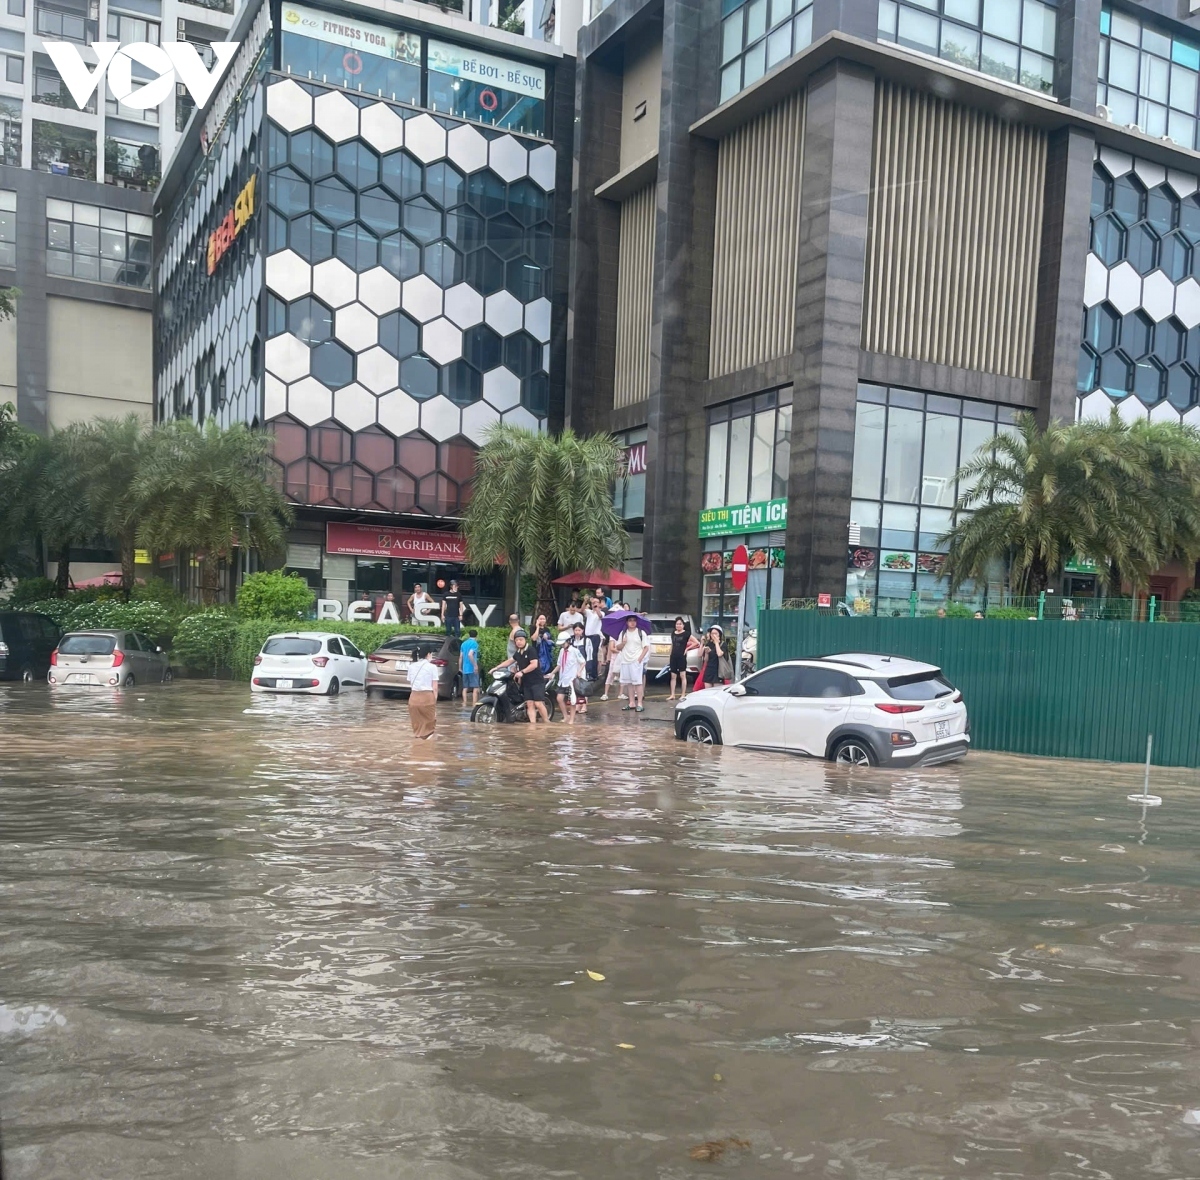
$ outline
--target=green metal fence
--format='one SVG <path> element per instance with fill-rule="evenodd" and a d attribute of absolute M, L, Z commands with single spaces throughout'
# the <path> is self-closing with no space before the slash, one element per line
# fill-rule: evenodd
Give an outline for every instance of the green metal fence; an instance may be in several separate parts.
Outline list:
<path fill-rule="evenodd" d="M 853 651 L 895 654 L 939 665 L 963 692 L 971 715 L 973 744 L 980 749 L 1049 756 L 1129 762 L 1144 761 L 1147 735 L 1154 734 L 1153 761 L 1158 765 L 1200 767 L 1200 628 L 1097 620 L 1088 625 L 1046 625 L 1018 619 L 983 621 L 973 619 L 854 616 L 814 610 L 771 610 L 759 614 L 758 666 L 785 659 Z"/>
<path fill-rule="evenodd" d="M 1169 602 L 1154 596 L 1086 598 L 1072 598 L 1048 592 L 1028 597 L 1005 595 L 999 600 L 974 599 L 963 601 L 952 601 L 914 593 L 904 598 L 847 599 L 832 600 L 825 606 L 816 598 L 783 600 L 782 609 L 817 611 L 821 613 L 873 617 L 897 617 L 911 618 L 932 617 L 971 618 L 979 614 L 990 619 L 1014 619 L 1046 621 L 1200 622 L 1200 598 Z"/>

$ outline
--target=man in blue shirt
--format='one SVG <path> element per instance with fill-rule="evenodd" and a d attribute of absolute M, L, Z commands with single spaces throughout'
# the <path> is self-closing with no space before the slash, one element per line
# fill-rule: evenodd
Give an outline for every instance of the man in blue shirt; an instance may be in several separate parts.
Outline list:
<path fill-rule="evenodd" d="M 462 644 L 460 650 L 460 668 L 462 688 L 462 699 L 464 706 L 469 703 L 472 707 L 478 703 L 480 690 L 480 672 L 479 668 L 480 648 L 477 639 L 477 630 L 471 629 L 468 633 L 468 637 Z M 468 692 L 474 694 L 468 703 Z"/>

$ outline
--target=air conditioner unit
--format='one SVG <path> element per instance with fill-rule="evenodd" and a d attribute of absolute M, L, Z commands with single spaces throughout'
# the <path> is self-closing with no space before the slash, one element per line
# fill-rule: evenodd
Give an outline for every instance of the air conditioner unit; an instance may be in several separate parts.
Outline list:
<path fill-rule="evenodd" d="M 1173 146 L 1181 146 L 1169 135 L 1164 135 L 1160 137 L 1162 142 L 1169 144 Z"/>
<path fill-rule="evenodd" d="M 1102 104 L 1098 104 L 1096 108 L 1096 113 L 1098 117 L 1108 121 L 1112 121 L 1112 113 L 1110 108 L 1106 105 Z"/>
<path fill-rule="evenodd" d="M 1130 122 L 1125 125 L 1126 130 L 1138 132 L 1142 132 L 1141 127 L 1135 122 Z"/>

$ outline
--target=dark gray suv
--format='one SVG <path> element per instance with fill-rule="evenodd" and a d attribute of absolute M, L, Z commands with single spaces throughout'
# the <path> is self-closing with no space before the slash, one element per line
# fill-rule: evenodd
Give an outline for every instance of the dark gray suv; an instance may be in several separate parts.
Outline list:
<path fill-rule="evenodd" d="M 51 656 L 57 646 L 61 632 L 59 628 L 49 617 L 37 613 L 0 610 L 0 680 L 14 680 L 29 683 L 45 679 L 51 663 Z"/>

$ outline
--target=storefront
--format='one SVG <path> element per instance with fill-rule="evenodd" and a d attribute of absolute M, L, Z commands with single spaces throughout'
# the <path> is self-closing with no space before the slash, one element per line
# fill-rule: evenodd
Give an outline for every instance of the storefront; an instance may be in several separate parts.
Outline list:
<path fill-rule="evenodd" d="M 624 523 L 628 539 L 628 553 L 622 568 L 624 572 L 638 578 L 642 578 L 647 459 L 647 429 L 643 427 L 615 435 L 621 445 L 624 473 L 614 484 L 614 507 Z M 635 609 L 641 608 L 643 593 L 637 589 L 624 592 L 623 597 Z"/>

